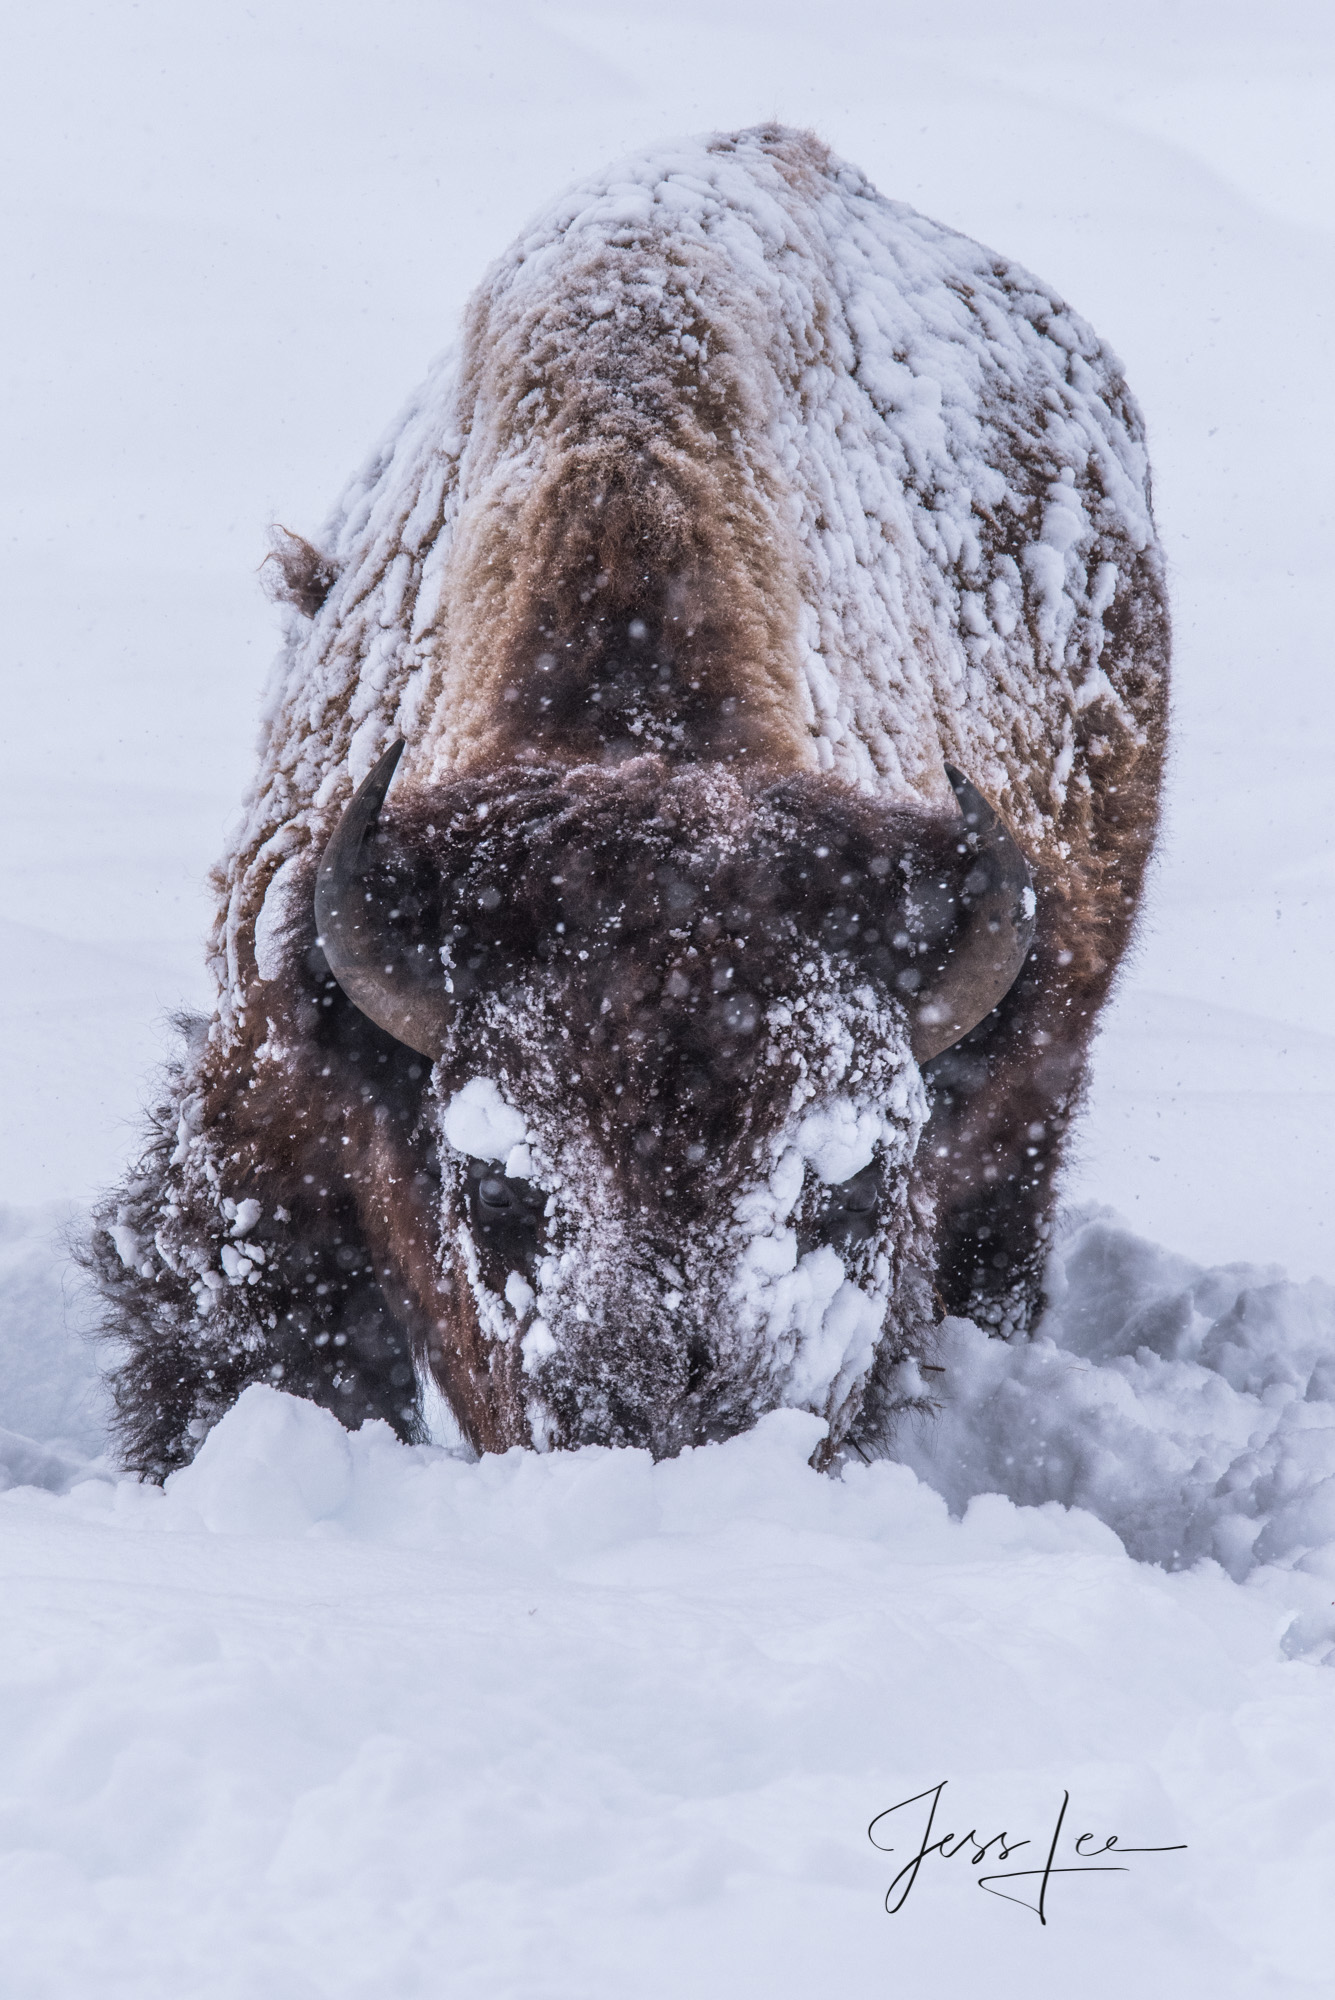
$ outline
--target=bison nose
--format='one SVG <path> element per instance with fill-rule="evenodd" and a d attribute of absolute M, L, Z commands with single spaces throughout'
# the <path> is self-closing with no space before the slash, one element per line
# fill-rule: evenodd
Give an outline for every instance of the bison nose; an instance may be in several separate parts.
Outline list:
<path fill-rule="evenodd" d="M 507 1210 L 512 1204 L 511 1193 L 504 1180 L 498 1177 L 487 1177 L 481 1180 L 478 1191 L 479 1199 L 483 1207 Z"/>

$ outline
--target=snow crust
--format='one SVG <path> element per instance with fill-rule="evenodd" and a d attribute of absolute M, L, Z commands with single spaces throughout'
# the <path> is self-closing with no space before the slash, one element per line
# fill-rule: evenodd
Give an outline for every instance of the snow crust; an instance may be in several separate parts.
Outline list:
<path fill-rule="evenodd" d="M 1275 1641 L 1293 1597 L 1233 1581 L 1209 1563 L 1175 1575 L 1133 1561 L 1092 1513 L 977 1495 L 960 1518 L 904 1464 L 850 1465 L 834 1480 L 807 1467 L 824 1425 L 807 1413 L 777 1411 L 746 1436 L 655 1465 L 645 1452 L 512 1453 L 475 1464 L 435 1447 L 402 1448 L 380 1424 L 349 1436 L 328 1412 L 253 1385 L 164 1491 L 105 1479 L 0 1498 L 7 1617 L 0 1629 L 0 1682 L 12 1729 L 0 1741 L 0 1881 L 10 1914 L 5 1977 L 15 1996 L 107 1990 L 200 1996 L 439 1994 L 586 1996 L 656 1994 L 804 1991 L 817 1975 L 864 1980 L 889 1962 L 913 1989 L 957 1990 L 980 1953 L 1000 1956 L 996 1992 L 1046 1991 L 1053 1961 L 1107 2000 L 1152 1964 L 1163 1992 L 1229 1996 L 1316 1991 L 1323 1973 L 1326 1840 L 1303 1802 L 1335 1780 L 1335 1678 L 1283 1662 Z M 945 1777 L 967 1817 L 1045 1837 L 1064 1786 L 1086 1822 L 1143 1842 L 1188 1844 L 1050 1906 L 1050 1931 L 941 1870 L 892 1929 L 881 1906 L 895 1858 L 868 1846 L 871 1815 Z M 90 1563 L 102 1579 L 98 1619 L 87 1619 Z"/>
<path fill-rule="evenodd" d="M 893 1453 L 962 1516 L 979 1496 L 1001 1493 L 1018 1506 L 1080 1508 L 1106 1524 L 1134 1558 L 1174 1571 L 1211 1561 L 1237 1581 L 1284 1574 L 1296 1607 L 1289 1646 L 1335 1665 L 1335 1609 L 1320 1593 L 1335 1580 L 1335 1286 L 1316 1280 L 1295 1284 L 1275 1267 L 1200 1267 L 1135 1235 L 1108 1210 L 1070 1218 L 1048 1269 L 1049 1308 L 1031 1341 L 998 1341 L 965 1319 L 946 1320 L 930 1370 L 908 1365 Z M 65 1249 L 79 1212 L 59 1203 L 34 1211 L 0 1209 L 0 1485 L 65 1491 L 82 1477 L 109 1477 L 105 1435 L 109 1412 L 93 1344 L 93 1304 Z M 732 1283 L 751 1290 L 753 1314 L 787 1371 L 783 1402 L 808 1412 L 832 1405 L 831 1383 L 867 1364 L 883 1306 L 847 1278 L 840 1258 L 826 1247 L 800 1257 L 788 1219 L 809 1146 L 847 1141 L 857 1122 L 838 1099 L 795 1125 L 798 1137 L 751 1196 L 751 1231 Z M 475 1157 L 511 1158 L 516 1117 L 491 1080 L 477 1079 L 455 1098 Z M 504 1302 L 525 1333 L 534 1364 L 555 1349 L 552 1273 L 535 1288 L 512 1272 Z M 257 1218 L 239 1204 L 232 1233 L 241 1238 Z M 435 1435 L 457 1443 L 457 1429 L 437 1410 Z M 270 1407 L 297 1410 L 289 1397 Z"/>
<path fill-rule="evenodd" d="M 1012 1345 L 988 1338 L 967 1320 L 948 1321 L 937 1359 L 945 1369 L 940 1414 L 928 1425 L 905 1426 L 895 1451 L 962 1513 L 977 1494 L 1002 1491 L 1020 1505 L 1081 1507 L 1099 1516 L 1135 1557 L 1175 1570 L 1210 1558 L 1240 1582 L 1267 1564 L 1313 1580 L 1309 1611 L 1291 1631 L 1291 1643 L 1335 1663 L 1335 1609 L 1321 1593 L 1335 1578 L 1335 1287 L 1319 1281 L 1293 1284 L 1278 1270 L 1235 1265 L 1206 1270 L 1145 1242 L 1104 1212 L 1077 1226 L 1053 1259 L 1049 1309 L 1033 1340 Z"/>

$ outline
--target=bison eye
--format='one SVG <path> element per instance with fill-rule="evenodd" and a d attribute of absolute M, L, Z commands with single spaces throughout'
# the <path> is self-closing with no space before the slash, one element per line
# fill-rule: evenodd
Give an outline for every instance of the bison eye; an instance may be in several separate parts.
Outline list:
<path fill-rule="evenodd" d="M 827 1245 L 837 1250 L 869 1239 L 876 1231 L 879 1194 L 879 1167 L 874 1162 L 843 1183 L 822 1189 L 820 1204 L 805 1229 L 799 1229 L 799 1251 L 804 1254 L 814 1248 Z"/>
<path fill-rule="evenodd" d="M 490 1278 L 500 1277 L 496 1289 L 503 1287 L 505 1272 L 533 1270 L 540 1246 L 545 1194 L 531 1183 L 498 1173 L 489 1163 L 473 1160 L 468 1164 L 467 1191 L 470 1228 L 477 1247 L 493 1266 Z"/>

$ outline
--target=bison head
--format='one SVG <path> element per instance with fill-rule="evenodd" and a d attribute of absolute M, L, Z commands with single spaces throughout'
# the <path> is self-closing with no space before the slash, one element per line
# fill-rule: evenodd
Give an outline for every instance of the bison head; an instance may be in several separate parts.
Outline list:
<path fill-rule="evenodd" d="M 930 1178 L 917 1155 L 927 1105 L 919 1064 L 975 1026 L 1011 986 L 1028 947 L 1034 902 L 1026 864 L 1005 828 L 965 779 L 951 772 L 958 812 L 889 806 L 816 774 L 760 774 L 641 758 L 613 769 L 518 767 L 385 801 L 401 743 L 366 778 L 326 848 L 315 891 L 319 940 L 332 974 L 359 1010 L 434 1065 L 429 1109 L 442 1168 L 440 1234 L 446 1316 L 431 1347 L 436 1374 L 456 1407 L 486 1397 L 507 1442 L 647 1444 L 657 1455 L 744 1428 L 766 1409 L 791 1404 L 827 1415 L 836 1441 L 931 1325 Z"/>

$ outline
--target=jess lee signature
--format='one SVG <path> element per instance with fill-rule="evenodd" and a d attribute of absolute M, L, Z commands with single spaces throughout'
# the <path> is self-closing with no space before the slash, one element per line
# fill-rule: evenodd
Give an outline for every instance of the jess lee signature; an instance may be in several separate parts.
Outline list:
<path fill-rule="evenodd" d="M 947 1780 L 878 1813 L 868 1827 L 868 1837 L 881 1852 L 899 1852 L 887 1836 L 894 1830 L 911 1842 L 914 1817 L 908 1809 L 923 1806 L 927 1820 L 910 1858 L 902 1865 L 885 1894 L 886 1913 L 897 1914 L 905 1905 L 924 1862 L 933 1857 L 951 1861 L 965 1855 L 974 1869 L 987 1860 L 1005 1863 L 1022 1848 L 1035 1848 L 1030 1838 L 1015 1838 L 1006 1830 L 983 1839 L 975 1828 L 958 1836 L 954 1831 L 934 1836 L 938 1812 Z M 1070 1800 L 1069 1791 L 1064 1791 L 1042 1865 L 1018 1867 L 975 1876 L 976 1887 L 1033 1911 L 1044 1926 L 1049 1886 L 1056 1876 L 1129 1872 L 1121 1857 L 1182 1851 L 1187 1843 L 1149 1847 L 1123 1846 L 1116 1832 L 1101 1840 L 1093 1831 L 1067 1837 L 1074 1860 L 1057 1862 Z M 1027 1885 L 1034 1899 L 997 1884 Z M 1031 1862 L 1043 1851 L 1041 1846 L 1024 1859 Z"/>

